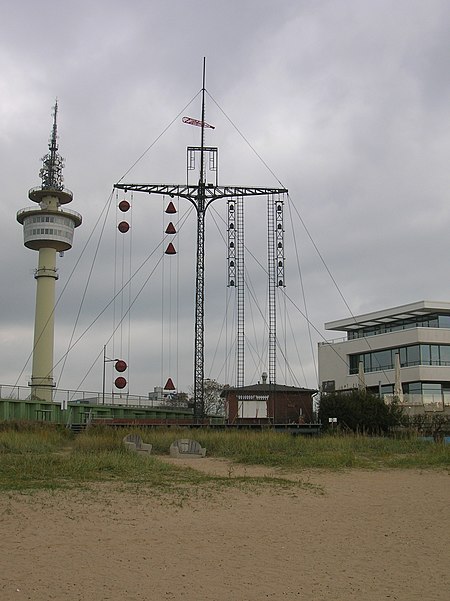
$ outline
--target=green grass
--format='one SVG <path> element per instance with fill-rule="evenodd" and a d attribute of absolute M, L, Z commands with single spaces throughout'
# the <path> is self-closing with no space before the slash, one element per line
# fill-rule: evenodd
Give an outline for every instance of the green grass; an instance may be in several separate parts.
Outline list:
<path fill-rule="evenodd" d="M 231 430 L 225 431 L 203 430 L 156 430 L 145 433 L 146 439 L 153 444 L 154 453 L 167 453 L 170 443 L 176 438 L 188 437 L 197 439 L 207 450 L 208 456 L 221 457 L 240 463 L 262 465 L 298 470 L 308 468 L 340 469 L 349 467 L 370 469 L 391 468 L 411 468 L 424 469 L 434 467 L 450 467 L 450 445 L 436 444 L 420 440 L 416 437 L 397 439 L 382 437 L 370 437 L 358 435 L 306 437 L 274 432 L 270 430 L 260 432 Z"/>
<path fill-rule="evenodd" d="M 286 487 L 305 486 L 279 479 L 242 477 L 238 478 L 224 477 L 209 476 L 194 470 L 166 464 L 154 456 L 167 454 L 171 443 L 178 438 L 194 438 L 207 448 L 208 457 L 226 458 L 233 462 L 283 468 L 295 471 L 318 468 L 332 470 L 351 468 L 379 469 L 404 468 L 426 469 L 431 468 L 450 468 L 450 446 L 422 441 L 416 438 L 397 439 L 357 436 L 326 436 L 314 438 L 294 437 L 288 434 L 266 431 L 260 432 L 168 429 L 140 430 L 143 441 L 153 443 L 153 455 L 143 456 L 125 451 L 121 442 L 124 435 L 132 431 L 94 428 L 75 436 L 66 430 L 53 427 L 25 428 L 15 427 L 11 429 L 0 428 L 0 490 L 18 490 L 79 488 L 98 483 L 113 483 L 118 487 L 129 486 L 150 489 L 156 492 L 204 491 L 227 486 L 273 486 Z"/>
<path fill-rule="evenodd" d="M 148 487 L 168 490 L 188 484 L 198 485 L 207 481 L 206 477 L 196 471 L 173 468 L 152 457 L 144 458 L 135 454 L 118 449 L 111 451 L 56 453 L 37 456 L 31 453 L 26 455 L 12 453 L 3 457 L 0 466 L 0 487 L 5 490 L 48 489 L 82 487 L 90 483 L 115 482 L 119 484 L 138 484 Z"/>

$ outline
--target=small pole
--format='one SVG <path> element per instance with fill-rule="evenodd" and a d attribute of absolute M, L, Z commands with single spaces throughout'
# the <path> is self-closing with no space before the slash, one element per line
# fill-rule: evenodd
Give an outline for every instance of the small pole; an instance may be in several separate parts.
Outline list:
<path fill-rule="evenodd" d="M 104 345 L 103 350 L 103 368 L 102 387 L 102 403 L 104 406 L 105 400 L 105 384 L 106 372 L 105 374 L 106 368 L 105 370 L 106 362 L 106 345 Z"/>

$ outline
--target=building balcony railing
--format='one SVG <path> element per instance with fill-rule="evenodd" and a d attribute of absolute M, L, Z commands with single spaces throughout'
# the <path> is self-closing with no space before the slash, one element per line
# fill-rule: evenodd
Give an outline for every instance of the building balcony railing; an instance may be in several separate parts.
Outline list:
<path fill-rule="evenodd" d="M 20 209 L 17 213 L 17 220 L 22 223 L 24 216 L 25 218 L 28 214 L 33 215 L 38 215 L 42 213 L 49 214 L 56 214 L 60 213 L 66 216 L 72 216 L 76 222 L 82 222 L 82 216 L 77 212 L 71 209 L 58 207 L 57 211 L 44 211 L 38 207 L 33 207 L 31 206 Z"/>
<path fill-rule="evenodd" d="M 445 407 L 450 407 L 450 396 L 439 394 L 403 394 L 399 397 L 391 394 L 384 394 L 383 398 L 386 404 L 390 404 L 395 401 L 401 406 L 410 407 L 423 407 L 427 411 L 445 411 Z"/>
<path fill-rule="evenodd" d="M 319 346 L 323 346 L 336 344 L 338 343 L 347 342 L 347 337 L 341 337 L 337 338 L 329 340 L 319 341 Z"/>

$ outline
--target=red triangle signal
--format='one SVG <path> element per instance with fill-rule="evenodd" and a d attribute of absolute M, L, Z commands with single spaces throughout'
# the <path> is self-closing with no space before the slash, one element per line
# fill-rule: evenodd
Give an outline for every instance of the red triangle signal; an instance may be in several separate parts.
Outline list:
<path fill-rule="evenodd" d="M 165 211 L 166 213 L 171 214 L 177 213 L 177 211 L 172 201 L 170 201 Z"/>
<path fill-rule="evenodd" d="M 164 390 L 174 390 L 176 389 L 174 384 L 171 378 L 169 377 L 164 387 Z"/>

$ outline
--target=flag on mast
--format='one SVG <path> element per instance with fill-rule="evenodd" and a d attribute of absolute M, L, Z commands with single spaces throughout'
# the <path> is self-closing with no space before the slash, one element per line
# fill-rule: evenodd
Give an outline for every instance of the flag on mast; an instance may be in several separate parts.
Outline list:
<path fill-rule="evenodd" d="M 181 122 L 188 124 L 197 126 L 201 127 L 203 124 L 203 127 L 208 128 L 215 129 L 215 126 L 213 126 L 207 123 L 200 120 L 188 117 L 183 117 Z"/>

